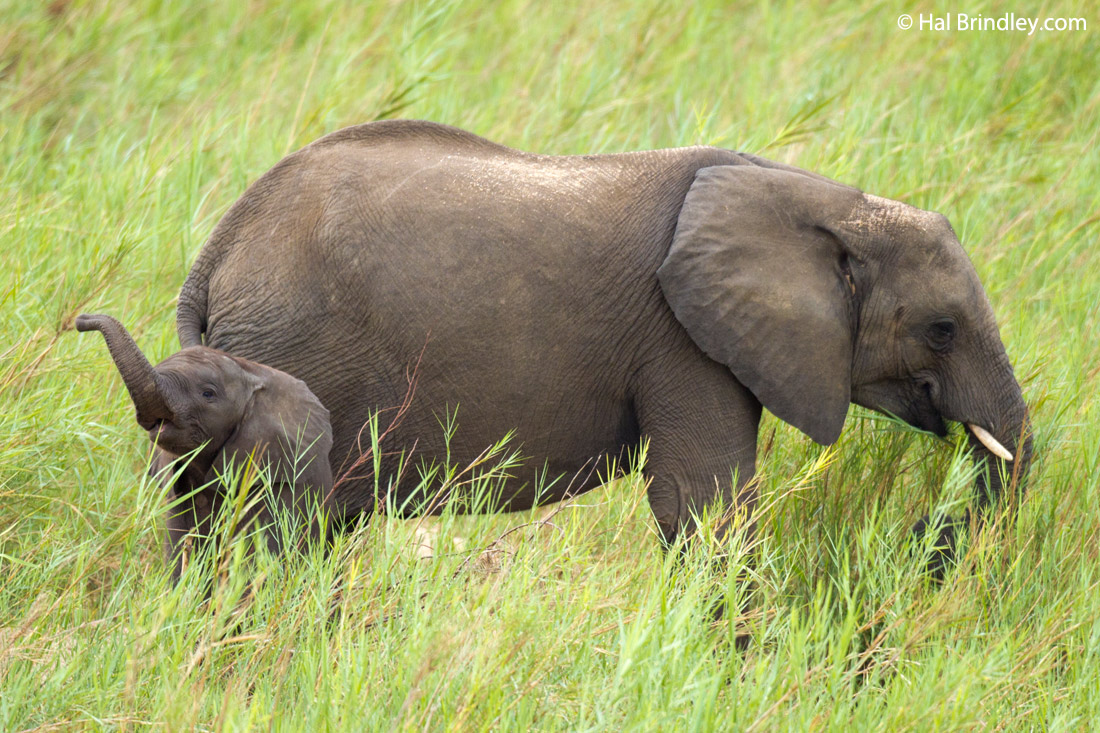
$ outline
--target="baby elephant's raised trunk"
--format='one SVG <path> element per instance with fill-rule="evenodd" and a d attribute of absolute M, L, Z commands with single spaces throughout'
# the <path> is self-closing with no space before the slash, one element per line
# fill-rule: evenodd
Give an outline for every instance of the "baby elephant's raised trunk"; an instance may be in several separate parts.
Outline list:
<path fill-rule="evenodd" d="M 121 323 L 111 316 L 98 314 L 82 314 L 74 321 L 77 331 L 98 331 L 102 333 L 117 368 L 122 377 L 136 409 L 138 423 L 147 430 L 152 429 L 158 420 L 168 420 L 172 417 L 159 388 L 155 371 Z"/>

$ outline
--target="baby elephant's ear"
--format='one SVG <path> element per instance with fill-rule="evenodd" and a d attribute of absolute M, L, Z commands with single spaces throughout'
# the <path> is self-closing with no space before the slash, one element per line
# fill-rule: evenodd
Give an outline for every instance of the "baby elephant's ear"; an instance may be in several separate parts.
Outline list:
<path fill-rule="evenodd" d="M 773 413 L 824 445 L 834 442 L 840 434 L 849 402 L 856 313 L 848 271 L 849 248 L 844 224 L 863 196 L 859 191 L 794 169 L 782 170 L 747 165 L 710 167 L 699 171 L 685 199 L 667 258 L 657 272 L 661 288 L 677 319 L 704 353 L 724 364 Z"/>
<path fill-rule="evenodd" d="M 303 381 L 283 372 L 257 363 L 234 358 L 256 386 L 236 431 L 221 451 L 220 462 L 223 469 L 230 463 L 240 464 L 250 453 L 262 460 L 272 482 L 301 490 L 310 487 L 314 496 L 324 499 L 333 483 L 329 461 L 332 439 L 329 413 Z"/>

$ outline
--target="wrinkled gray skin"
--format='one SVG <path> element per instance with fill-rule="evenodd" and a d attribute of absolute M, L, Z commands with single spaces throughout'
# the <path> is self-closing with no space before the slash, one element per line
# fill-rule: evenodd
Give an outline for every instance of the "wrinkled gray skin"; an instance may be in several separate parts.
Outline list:
<path fill-rule="evenodd" d="M 156 447 L 150 471 L 168 489 L 168 507 L 166 555 L 177 579 L 196 543 L 208 540 L 212 520 L 225 498 L 217 477 L 240 468 L 251 455 L 255 465 L 266 471 L 271 481 L 273 502 L 258 502 L 243 523 L 254 520 L 267 527 L 266 538 L 269 549 L 279 553 L 281 534 L 272 521 L 275 507 L 292 511 L 302 524 L 303 538 L 318 538 L 319 526 L 311 506 L 324 501 L 333 484 L 329 460 L 332 439 L 328 412 L 302 381 L 276 369 L 203 346 L 186 348 L 152 367 L 122 325 L 110 316 L 84 314 L 75 319 L 77 331 L 101 331 L 135 405 L 138 421 Z M 170 481 L 179 458 L 198 450 L 177 481 Z"/>
<path fill-rule="evenodd" d="M 1017 459 L 1004 465 L 970 436 L 976 458 L 990 469 L 979 490 L 981 505 L 1002 491 L 1003 473 L 1025 475 L 1031 456 L 1027 411 L 987 300 L 974 269 L 944 216 L 868 195 L 814 174 L 748 155 L 707 147 L 589 156 L 546 156 L 515 151 L 454 128 L 417 121 L 385 121 L 340 130 L 287 157 L 251 186 L 220 222 L 197 259 L 180 295 L 176 324 L 184 347 L 203 343 L 279 367 L 305 380 L 332 412 L 334 472 L 357 455 L 356 438 L 372 410 L 401 404 L 408 370 L 425 348 L 413 405 L 387 444 L 388 451 L 411 450 L 426 463 L 446 456 L 441 422 L 457 408 L 457 431 L 450 445 L 451 462 L 463 465 L 512 429 L 528 461 L 502 489 L 496 506 L 511 511 L 561 499 L 574 474 L 586 475 L 594 456 L 623 456 L 648 435 L 649 500 L 662 534 L 670 542 L 693 526 L 692 515 L 718 500 L 751 508 L 757 432 L 762 406 L 824 445 L 837 440 L 850 402 L 888 413 L 942 436 L 948 420 L 985 426 Z M 372 480 L 343 483 L 333 499 L 346 521 L 375 508 Z M 390 496 L 409 507 L 418 472 L 409 470 Z M 543 471 L 564 478 L 536 498 L 533 478 Z M 596 475 L 572 484 L 573 492 L 599 485 Z"/>

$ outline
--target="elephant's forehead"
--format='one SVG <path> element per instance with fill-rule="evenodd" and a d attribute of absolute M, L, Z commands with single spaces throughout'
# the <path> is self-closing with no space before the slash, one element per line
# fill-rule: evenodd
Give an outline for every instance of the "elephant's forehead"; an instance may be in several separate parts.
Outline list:
<path fill-rule="evenodd" d="M 203 347 L 189 347 L 163 361 L 157 368 L 163 371 L 169 371 L 194 380 L 222 380 L 235 365 L 232 359 L 226 355 Z"/>
<path fill-rule="evenodd" d="M 891 245 L 896 245 L 896 255 L 909 266 L 961 274 L 969 273 L 972 269 L 969 259 L 958 240 L 948 219 L 939 213 L 925 210 L 900 202 L 865 193 L 863 201 L 852 214 L 850 225 L 873 240 L 885 235 L 885 240 Z"/>
<path fill-rule="evenodd" d="M 939 213 L 923 210 L 905 203 L 865 193 L 863 202 L 853 213 L 852 225 L 859 229 L 871 231 L 891 228 L 917 235 L 922 235 L 929 240 L 941 238 L 944 234 L 952 234 L 952 229 L 947 219 Z"/>

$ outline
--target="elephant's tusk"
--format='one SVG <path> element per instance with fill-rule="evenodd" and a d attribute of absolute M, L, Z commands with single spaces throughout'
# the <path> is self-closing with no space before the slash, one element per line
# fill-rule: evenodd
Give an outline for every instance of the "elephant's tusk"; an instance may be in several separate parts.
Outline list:
<path fill-rule="evenodd" d="M 1010 452 L 987 431 L 983 428 L 974 424 L 967 423 L 967 427 L 971 430 L 977 439 L 992 453 L 1002 459 L 1008 461 L 1013 461 L 1015 456 Z"/>

